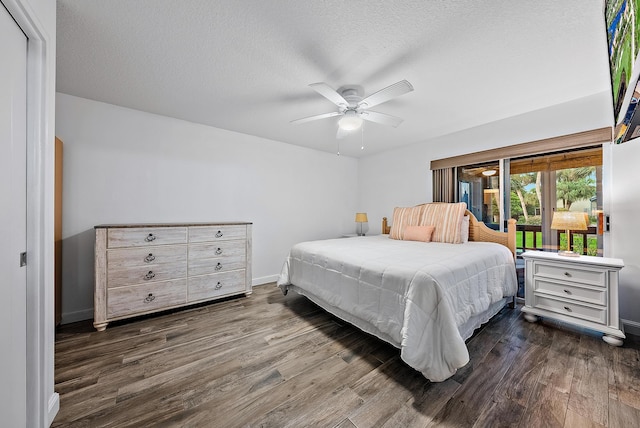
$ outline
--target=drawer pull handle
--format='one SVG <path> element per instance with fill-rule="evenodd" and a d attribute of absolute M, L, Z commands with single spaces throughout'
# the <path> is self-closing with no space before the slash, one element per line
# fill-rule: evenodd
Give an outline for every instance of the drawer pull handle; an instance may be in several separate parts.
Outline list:
<path fill-rule="evenodd" d="M 215 265 L 215 270 L 218 271 L 222 269 L 223 268 L 222 264 L 218 262 L 216 266 Z"/>
<path fill-rule="evenodd" d="M 144 277 L 145 280 L 150 280 L 154 278 L 155 277 L 155 273 L 152 272 L 154 271 L 149 271 Z"/>
<path fill-rule="evenodd" d="M 155 259 L 155 255 L 154 257 L 152 253 L 148 253 L 150 254 L 144 258 L 144 260 L 146 263 L 150 263 L 154 261 Z"/>
<path fill-rule="evenodd" d="M 223 251 L 222 250 L 221 248 L 217 248 L 215 252 L 216 255 L 221 255 Z"/>
<path fill-rule="evenodd" d="M 154 233 L 149 233 L 148 236 L 145 237 L 145 241 L 147 242 L 151 242 L 155 240 L 156 238 L 156 236 L 152 234 Z"/>
<path fill-rule="evenodd" d="M 567 306 L 564 306 L 564 309 L 569 312 L 572 312 L 571 308 Z"/>
<path fill-rule="evenodd" d="M 571 273 L 567 272 L 564 272 L 564 275 L 568 277 L 571 277 L 572 276 Z"/>
<path fill-rule="evenodd" d="M 216 238 L 220 238 L 224 235 L 223 234 L 219 229 L 215 235 Z"/>
<path fill-rule="evenodd" d="M 563 291 L 567 294 L 571 295 L 572 294 L 571 291 L 567 290 L 568 289 L 563 289 Z"/>
<path fill-rule="evenodd" d="M 218 282 L 214 288 L 216 290 L 218 290 L 222 288 L 222 286 L 221 282 Z"/>
<path fill-rule="evenodd" d="M 151 293 L 150 292 L 146 298 L 145 296 L 144 303 L 150 303 L 154 301 L 156 297 Z"/>

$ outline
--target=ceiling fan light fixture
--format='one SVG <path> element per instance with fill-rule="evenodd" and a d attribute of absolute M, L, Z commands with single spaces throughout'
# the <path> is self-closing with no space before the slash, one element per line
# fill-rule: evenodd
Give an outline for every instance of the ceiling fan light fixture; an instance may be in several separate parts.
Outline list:
<path fill-rule="evenodd" d="M 497 170 L 493 169 L 487 169 L 489 170 L 482 171 L 482 175 L 487 176 L 487 177 L 495 175 L 497 172 Z"/>
<path fill-rule="evenodd" d="M 363 121 L 361 117 L 354 111 L 347 111 L 344 115 L 338 122 L 339 127 L 343 130 L 348 131 L 352 131 L 358 129 L 362 126 Z"/>

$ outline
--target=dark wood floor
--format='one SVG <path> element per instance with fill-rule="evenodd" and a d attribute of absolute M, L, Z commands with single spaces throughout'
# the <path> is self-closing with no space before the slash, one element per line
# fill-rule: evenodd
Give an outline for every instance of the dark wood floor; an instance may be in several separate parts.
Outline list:
<path fill-rule="evenodd" d="M 109 326 L 105 332 L 95 332 L 87 322 L 60 327 L 56 337 L 56 391 L 60 393 L 61 408 L 52 426 L 94 427 L 99 426 L 272 427 L 424 427 L 428 426 L 475 427 L 517 426 L 522 427 L 640 427 L 640 343 L 629 339 L 622 348 L 609 347 L 597 335 L 550 322 L 526 323 L 518 310 L 504 309 L 467 343 L 472 361 L 446 382 L 431 383 L 400 360 L 398 350 L 340 321 L 293 293 L 286 297 L 272 284 L 254 288 L 254 295 L 183 311 Z"/>

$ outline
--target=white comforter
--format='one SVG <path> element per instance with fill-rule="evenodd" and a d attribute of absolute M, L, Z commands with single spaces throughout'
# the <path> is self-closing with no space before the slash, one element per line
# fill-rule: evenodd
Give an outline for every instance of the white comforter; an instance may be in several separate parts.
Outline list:
<path fill-rule="evenodd" d="M 468 362 L 469 356 L 464 340 L 459 330 L 471 317 L 475 317 L 506 296 L 513 296 L 518 288 L 512 253 L 505 247 L 498 244 L 475 242 L 459 244 L 430 243 L 394 240 L 385 235 L 379 235 L 298 243 L 292 248 L 277 283 L 286 292 L 286 285 L 294 285 L 300 289 L 349 314 L 351 318 L 372 326 L 369 331 L 392 343 L 401 349 L 401 359 L 432 381 L 443 381 Z"/>

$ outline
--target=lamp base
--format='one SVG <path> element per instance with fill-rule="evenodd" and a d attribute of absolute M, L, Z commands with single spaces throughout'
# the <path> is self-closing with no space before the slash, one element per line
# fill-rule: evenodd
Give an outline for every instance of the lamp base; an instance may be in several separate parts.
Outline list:
<path fill-rule="evenodd" d="M 557 252 L 559 256 L 570 257 L 580 257 L 580 254 L 572 251 L 562 250 Z"/>

